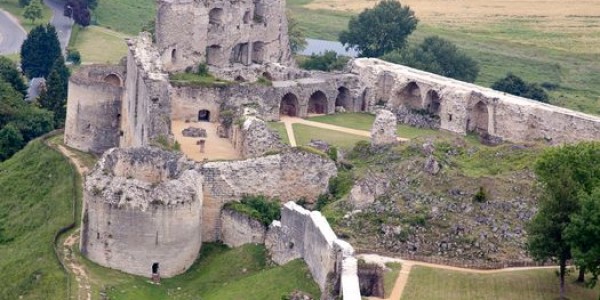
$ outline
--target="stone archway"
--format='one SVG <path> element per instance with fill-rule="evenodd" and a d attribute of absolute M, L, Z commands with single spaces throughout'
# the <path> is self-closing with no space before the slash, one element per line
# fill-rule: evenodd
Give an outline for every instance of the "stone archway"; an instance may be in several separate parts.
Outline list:
<path fill-rule="evenodd" d="M 310 96 L 308 104 L 308 114 L 327 114 L 328 112 L 328 103 L 326 95 L 321 91 L 316 91 Z"/>
<path fill-rule="evenodd" d="M 208 110 L 202 109 L 204 110 L 199 110 L 198 115 L 198 121 L 201 122 L 210 122 L 210 111 Z"/>
<path fill-rule="evenodd" d="M 297 96 L 292 93 L 286 93 L 282 98 L 280 105 L 280 116 L 289 116 L 293 117 L 298 116 L 298 100 Z"/>
<path fill-rule="evenodd" d="M 338 89 L 338 94 L 336 98 L 336 101 L 335 106 L 338 107 L 343 107 L 346 112 L 352 112 L 354 111 L 352 97 L 350 93 L 350 90 L 345 87 L 341 87 L 339 88 Z"/>
<path fill-rule="evenodd" d="M 470 117 L 467 123 L 467 130 L 470 131 L 475 132 L 481 135 L 485 135 L 489 134 L 488 128 L 489 124 L 489 113 L 488 109 L 487 104 L 482 101 L 478 101 L 472 108 Z"/>
<path fill-rule="evenodd" d="M 103 81 L 117 87 L 121 87 L 121 78 L 117 75 L 113 73 L 104 77 Z"/>
<path fill-rule="evenodd" d="M 437 92 L 433 90 L 431 90 L 427 92 L 426 99 L 426 108 L 430 114 L 434 115 L 439 116 L 441 112 L 441 98 Z"/>
<path fill-rule="evenodd" d="M 213 8 L 209 13 L 209 24 L 212 25 L 221 25 L 223 22 L 223 9 L 221 8 Z"/>
<path fill-rule="evenodd" d="M 408 108 L 414 110 L 423 108 L 422 104 L 422 100 L 421 91 L 418 85 L 414 82 L 410 82 L 401 90 L 397 93 L 396 98 L 394 105 L 403 105 Z"/>

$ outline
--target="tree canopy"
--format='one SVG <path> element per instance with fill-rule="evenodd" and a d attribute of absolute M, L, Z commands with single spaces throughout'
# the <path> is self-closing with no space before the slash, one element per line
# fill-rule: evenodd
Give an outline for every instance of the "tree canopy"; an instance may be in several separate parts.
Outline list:
<path fill-rule="evenodd" d="M 15 90 L 19 92 L 24 96 L 26 96 L 27 90 L 27 86 L 23 80 L 21 75 L 16 66 L 16 64 L 9 59 L 5 57 L 1 56 L 0 59 L 0 80 L 3 80 L 11 85 Z"/>
<path fill-rule="evenodd" d="M 74 22 L 84 27 L 89 26 L 91 22 L 91 10 L 96 8 L 98 4 L 96 0 L 67 0 L 64 9 L 64 15 L 69 16 L 73 18 Z"/>
<path fill-rule="evenodd" d="M 30 20 L 32 24 L 36 21 L 34 20 L 41 19 L 43 16 L 42 12 L 41 1 L 40 0 L 33 0 L 26 6 L 23 15 L 24 18 Z"/>
<path fill-rule="evenodd" d="M 326 71 L 339 70 L 343 69 L 349 60 L 349 58 L 342 56 L 338 56 L 335 51 L 327 51 L 321 55 L 317 54 L 313 54 L 305 60 L 300 63 L 300 67 L 309 70 L 317 70 Z"/>
<path fill-rule="evenodd" d="M 508 73 L 507 76 L 497 81 L 492 85 L 492 89 L 527 98 L 536 100 L 547 103 L 549 98 L 548 94 L 546 93 L 544 89 L 537 84 L 533 83 L 528 83 L 519 77 L 511 73 Z"/>
<path fill-rule="evenodd" d="M 479 74 L 479 67 L 477 62 L 457 48 L 455 44 L 445 39 L 436 36 L 432 36 L 426 38 L 422 43 L 405 51 L 396 50 L 383 56 L 382 59 L 391 62 L 401 64 L 440 75 L 468 82 L 474 82 Z"/>
<path fill-rule="evenodd" d="M 21 47 L 21 64 L 23 71 L 29 78 L 40 77 L 47 77 L 50 73 L 52 67 L 54 63 L 62 54 L 59 40 L 54 26 L 49 24 L 45 26 L 37 26 L 31 30 Z"/>
<path fill-rule="evenodd" d="M 359 51 L 359 55 L 363 57 L 379 57 L 389 52 L 405 47 L 407 38 L 416 28 L 418 21 L 413 11 L 407 6 L 402 6 L 401 3 L 395 0 L 383 0 L 374 7 L 370 9 L 365 10 L 357 16 L 353 16 L 349 22 L 348 29 L 340 33 L 339 41 L 348 48 L 355 48 Z"/>
<path fill-rule="evenodd" d="M 50 111 L 54 112 L 54 121 L 57 128 L 63 127 L 66 116 L 66 106 L 68 87 L 68 80 L 70 76 L 70 72 L 65 65 L 63 57 L 61 55 L 56 61 L 46 82 L 46 89 L 43 90 L 38 100 L 41 107 Z"/>

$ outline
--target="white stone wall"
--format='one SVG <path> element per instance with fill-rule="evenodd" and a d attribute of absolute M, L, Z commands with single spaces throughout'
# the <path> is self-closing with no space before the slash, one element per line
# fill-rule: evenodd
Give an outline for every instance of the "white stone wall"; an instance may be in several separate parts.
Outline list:
<path fill-rule="evenodd" d="M 231 247 L 238 247 L 247 244 L 264 244 L 267 227 L 261 222 L 246 215 L 230 209 L 223 209 L 221 215 L 221 225 L 222 223 L 221 232 L 222 242 Z"/>
<path fill-rule="evenodd" d="M 329 289 L 333 287 L 339 279 L 341 292 L 344 300 L 357 300 L 361 298 L 357 272 L 356 261 L 353 248 L 347 243 L 338 239 L 325 218 L 317 211 L 309 212 L 293 202 L 288 202 L 282 208 L 281 221 L 275 221 L 270 225 L 267 235 L 265 244 L 271 255 L 272 260 L 278 264 L 284 264 L 294 259 L 301 258 L 306 262 L 313 277 L 326 297 Z"/>
<path fill-rule="evenodd" d="M 413 106 L 418 102 L 415 108 L 434 111 L 440 117 L 442 129 L 462 134 L 472 131 L 482 134 L 484 133 L 510 141 L 521 142 L 539 139 L 555 143 L 567 143 L 579 141 L 600 139 L 600 118 L 563 108 L 515 96 L 433 74 L 375 59 L 360 58 L 353 61 L 350 66 L 351 73 L 358 75 L 366 91 L 371 91 L 368 96 L 368 108 L 373 109 L 377 103 L 392 109 L 402 104 Z M 403 93 L 409 88 L 420 98 L 416 101 L 408 100 Z M 440 109 L 434 109 L 436 100 Z"/>

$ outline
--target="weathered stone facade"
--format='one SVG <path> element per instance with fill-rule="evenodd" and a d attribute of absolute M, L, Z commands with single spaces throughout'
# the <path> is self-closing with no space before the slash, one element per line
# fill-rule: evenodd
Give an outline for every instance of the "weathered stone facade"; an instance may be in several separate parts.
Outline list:
<path fill-rule="evenodd" d="M 380 146 L 393 144 L 397 143 L 397 137 L 396 133 L 397 125 L 397 119 L 395 115 L 390 111 L 381 109 L 382 110 L 377 111 L 376 117 L 371 130 L 371 142 L 372 146 Z"/>
<path fill-rule="evenodd" d="M 264 244 L 267 228 L 263 223 L 246 215 L 231 209 L 224 208 L 221 213 L 221 238 L 223 243 L 231 247 L 238 247 L 247 244 Z"/>

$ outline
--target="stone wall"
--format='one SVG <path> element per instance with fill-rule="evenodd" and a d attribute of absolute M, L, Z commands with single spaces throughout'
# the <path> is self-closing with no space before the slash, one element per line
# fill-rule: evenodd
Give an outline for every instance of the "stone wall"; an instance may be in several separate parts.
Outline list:
<path fill-rule="evenodd" d="M 351 72 L 357 75 L 364 86 L 367 105 L 372 111 L 377 105 L 393 109 L 404 106 L 410 109 L 425 111 L 440 118 L 440 128 L 461 134 L 472 132 L 485 136 L 490 136 L 517 142 L 536 140 L 544 140 L 553 143 L 566 143 L 584 140 L 600 139 L 600 118 L 578 112 L 507 94 L 399 65 L 389 63 L 376 59 L 356 59 L 349 64 Z"/>
<path fill-rule="evenodd" d="M 261 222 L 242 213 L 230 209 L 224 208 L 221 213 L 221 237 L 223 243 L 231 247 L 238 247 L 247 244 L 264 244 L 267 227 Z"/>
<path fill-rule="evenodd" d="M 287 19 L 285 13 L 285 1 L 277 0 L 256 0 L 203 2 L 199 1 L 173 0 L 159 0 L 158 5 L 158 10 L 156 22 L 156 40 L 166 72 L 182 71 L 191 67 L 196 68 L 199 62 L 221 67 L 237 64 L 243 65 L 260 64 L 268 62 L 279 63 L 286 65 L 292 64 L 292 60 L 287 33 Z"/>
<path fill-rule="evenodd" d="M 316 201 L 317 197 L 326 191 L 329 179 L 338 174 L 334 162 L 321 156 L 293 149 L 283 153 L 269 156 L 241 161 L 225 162 L 211 162 L 201 165 L 197 169 L 204 177 L 204 200 L 205 204 L 203 208 L 203 237 L 205 241 L 214 241 L 219 240 L 220 224 L 220 213 L 224 204 L 231 201 L 237 201 L 245 195 L 263 195 L 273 198 L 277 197 L 283 202 L 305 199 L 310 202 Z"/>
<path fill-rule="evenodd" d="M 94 65 L 83 67 L 70 77 L 69 83 L 65 132 L 65 143 L 70 146 L 79 150 L 99 154 L 110 148 L 118 146 L 121 114 L 121 104 L 122 100 L 124 68 L 120 66 L 113 66 Z"/>
<path fill-rule="evenodd" d="M 282 208 L 281 221 L 274 221 L 270 226 L 267 233 L 265 244 L 274 262 L 278 264 L 284 264 L 292 260 L 300 258 L 304 259 L 314 279 L 319 286 L 323 294 L 321 299 L 328 299 L 336 293 L 336 285 L 344 299 L 361 299 L 358 278 L 356 271 L 356 260 L 353 256 L 355 250 L 347 243 L 338 239 L 325 218 L 317 211 L 309 212 L 293 202 L 288 202 Z"/>
<path fill-rule="evenodd" d="M 153 264 L 158 263 L 160 274 L 164 277 L 169 277 L 185 272 L 194 262 L 199 252 L 202 241 L 202 178 L 195 170 L 190 169 L 191 164 L 177 155 L 152 148 L 137 148 L 123 149 L 115 148 L 106 152 L 94 169 L 86 178 L 84 186 L 84 209 L 82 222 L 81 251 L 87 258 L 103 266 L 142 276 L 151 276 Z"/>
<path fill-rule="evenodd" d="M 250 158 L 259 157 L 271 152 L 278 152 L 288 148 L 281 140 L 277 132 L 269 128 L 265 122 L 253 115 L 245 114 L 243 118 L 245 118 L 244 122 L 239 126 L 233 126 L 232 142 L 234 146 L 241 154 L 245 158 Z"/>

